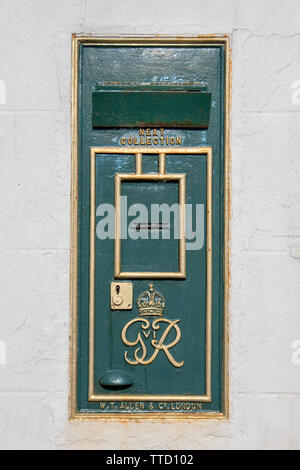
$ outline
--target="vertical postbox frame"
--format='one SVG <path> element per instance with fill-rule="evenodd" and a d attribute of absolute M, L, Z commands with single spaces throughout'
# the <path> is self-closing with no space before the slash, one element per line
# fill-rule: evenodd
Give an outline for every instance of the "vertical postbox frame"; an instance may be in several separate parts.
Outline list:
<path fill-rule="evenodd" d="M 229 294 L 229 278 L 230 268 L 229 264 L 230 216 L 230 137 L 229 128 L 231 89 L 231 59 L 229 37 L 222 36 L 172 37 L 168 36 L 118 37 L 87 36 L 74 34 L 72 38 L 72 158 L 71 181 L 71 237 L 70 270 L 70 306 L 71 312 L 70 335 L 70 386 L 69 415 L 70 419 L 113 419 L 122 420 L 146 418 L 155 419 L 178 419 L 229 418 L 229 314 L 228 310 Z M 111 46 L 120 47 L 124 46 L 137 47 L 149 46 L 154 47 L 201 47 L 205 46 L 222 47 L 224 51 L 225 63 L 224 77 L 225 81 L 224 106 L 224 116 L 223 169 L 224 173 L 223 180 L 223 279 L 223 317 L 222 374 L 223 379 L 222 386 L 222 410 L 218 412 L 204 412 L 200 413 L 186 412 L 158 412 L 136 413 L 128 411 L 124 413 L 97 413 L 89 411 L 78 411 L 77 398 L 77 384 L 78 342 L 79 338 L 78 329 L 78 305 L 79 301 L 78 284 L 79 267 L 78 242 L 80 237 L 78 207 L 79 183 L 79 110 L 78 106 L 79 100 L 78 94 L 79 88 L 79 50 L 81 46 Z"/>

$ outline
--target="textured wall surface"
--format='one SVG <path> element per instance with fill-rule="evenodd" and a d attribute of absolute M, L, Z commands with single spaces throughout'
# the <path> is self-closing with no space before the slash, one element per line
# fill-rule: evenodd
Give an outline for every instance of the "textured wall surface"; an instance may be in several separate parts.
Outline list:
<path fill-rule="evenodd" d="M 110 0 L 0 0 L 0 172 L 1 261 L 0 348 L 0 448 L 74 448 L 218 449 L 223 448 L 300 448 L 300 114 L 300 15 L 299 0 L 188 0 Z M 71 34 L 75 32 L 110 34 L 189 34 L 226 33 L 231 36 L 233 68 L 232 113 L 232 215 L 231 266 L 232 278 L 230 307 L 231 323 L 230 371 L 231 389 L 231 417 L 229 421 L 167 422 L 68 422 L 69 254 Z"/>

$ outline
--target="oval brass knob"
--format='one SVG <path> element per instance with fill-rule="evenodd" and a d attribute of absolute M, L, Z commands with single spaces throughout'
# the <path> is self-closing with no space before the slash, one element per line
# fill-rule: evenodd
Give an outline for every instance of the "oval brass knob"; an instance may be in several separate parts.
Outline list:
<path fill-rule="evenodd" d="M 124 389 L 129 387 L 133 385 L 133 381 L 131 377 L 127 372 L 120 370 L 108 370 L 101 378 L 98 384 L 104 388 L 111 389 Z"/>

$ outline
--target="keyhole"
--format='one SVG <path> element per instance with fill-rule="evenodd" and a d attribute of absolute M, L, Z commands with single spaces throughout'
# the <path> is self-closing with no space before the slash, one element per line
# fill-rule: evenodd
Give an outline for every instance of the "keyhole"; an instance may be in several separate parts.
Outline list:
<path fill-rule="evenodd" d="M 118 284 L 116 287 L 116 292 L 118 296 L 120 291 L 120 287 Z"/>

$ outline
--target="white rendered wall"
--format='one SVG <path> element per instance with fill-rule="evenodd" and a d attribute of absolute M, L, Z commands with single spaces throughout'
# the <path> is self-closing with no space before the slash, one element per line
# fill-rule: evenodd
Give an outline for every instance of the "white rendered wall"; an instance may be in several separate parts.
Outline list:
<path fill-rule="evenodd" d="M 0 306 L 0 448 L 75 448 L 217 449 L 222 448 L 300 448 L 300 90 L 300 0 L 225 0 L 0 0 L 0 215 L 1 219 L 0 252 L 1 265 Z M 232 275 L 230 308 L 231 322 L 231 417 L 229 421 L 111 423 L 107 422 L 68 422 L 69 253 L 71 36 L 75 32 L 110 34 L 189 34 L 226 33 L 231 36 L 233 69 L 232 100 L 232 212 L 231 271 Z"/>

